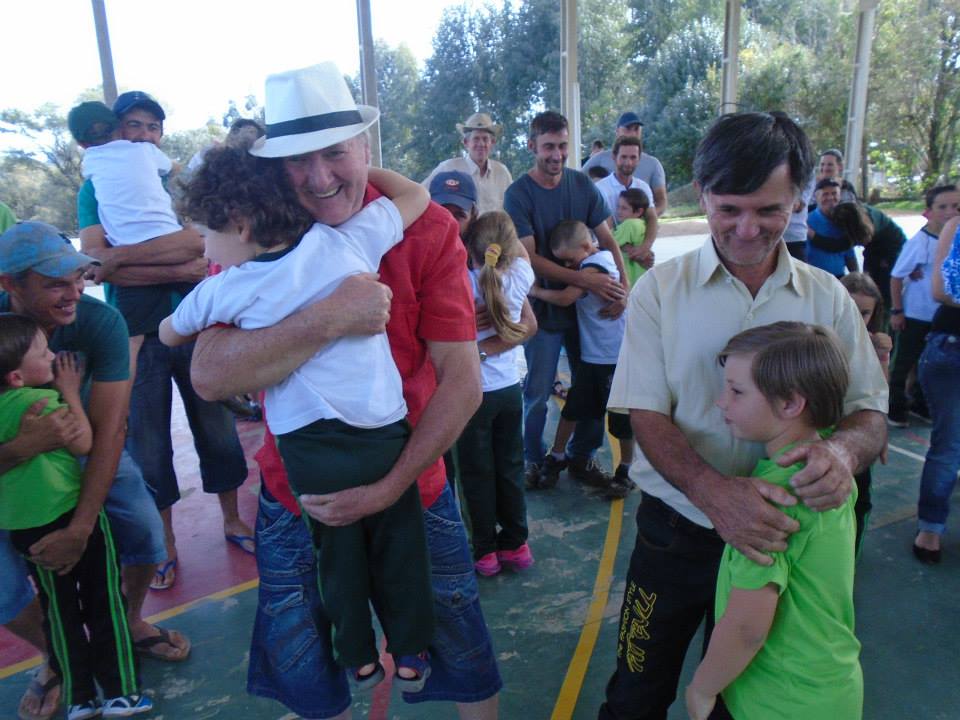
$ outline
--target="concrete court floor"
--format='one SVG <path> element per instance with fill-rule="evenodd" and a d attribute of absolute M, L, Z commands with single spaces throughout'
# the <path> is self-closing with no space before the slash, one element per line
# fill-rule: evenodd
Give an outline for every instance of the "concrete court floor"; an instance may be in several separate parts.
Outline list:
<path fill-rule="evenodd" d="M 501 718 L 586 720 L 594 717 L 612 666 L 624 574 L 635 533 L 633 518 L 638 502 L 637 494 L 615 504 L 597 500 L 563 476 L 556 491 L 528 495 L 531 542 L 538 564 L 522 575 L 507 573 L 480 582 L 482 601 L 505 681 L 501 702 Z M 947 536 L 943 563 L 937 567 L 920 566 L 910 555 L 918 480 L 928 429 L 924 426 L 891 432 L 892 451 L 889 465 L 875 468 L 875 507 L 858 570 L 856 597 L 866 688 L 865 717 L 880 720 L 960 718 L 960 688 L 956 666 L 956 599 L 960 593 L 960 546 Z M 244 693 L 248 640 L 257 598 L 245 556 L 230 555 L 226 563 L 232 577 L 191 605 L 163 609 L 163 597 L 151 596 L 148 612 L 161 612 L 164 624 L 190 634 L 194 645 L 193 657 L 182 665 L 143 663 L 144 688 L 156 699 L 155 718 L 293 718 L 278 703 L 252 698 Z M 433 704 L 405 705 L 387 686 L 356 698 L 355 717 L 410 719 L 455 718 L 453 707 Z M 11 717 L 27 676 L 16 645 L 0 637 L 0 717 Z M 224 566 L 216 535 L 193 534 L 185 527 L 183 584 L 199 584 L 207 557 Z M 214 524 L 218 519 L 215 506 L 198 491 L 185 495 L 184 522 L 196 527 L 203 514 Z M 252 478 L 242 490 L 245 515 L 250 513 L 256 483 Z M 699 658 L 698 640 L 688 658 L 683 686 Z M 594 617 L 595 645 L 590 648 L 590 631 L 583 632 L 588 616 Z M 597 583 L 598 569 L 611 559 L 609 576 Z M 685 718 L 684 709 L 675 703 L 669 718 Z M 189 447 L 182 450 L 189 464 Z"/>

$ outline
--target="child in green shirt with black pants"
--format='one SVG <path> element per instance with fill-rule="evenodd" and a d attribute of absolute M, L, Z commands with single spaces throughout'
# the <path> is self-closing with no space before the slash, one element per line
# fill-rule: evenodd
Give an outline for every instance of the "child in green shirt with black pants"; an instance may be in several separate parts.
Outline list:
<path fill-rule="evenodd" d="M 44 614 L 44 628 L 50 646 L 52 669 L 62 678 L 68 720 L 83 720 L 94 716 L 125 717 L 152 709 L 152 701 L 139 693 L 138 670 L 120 586 L 120 571 L 106 515 L 101 512 L 87 543 L 85 551 L 75 566 L 60 572 L 29 562 L 31 571 L 37 585 Z M 49 349 L 45 333 L 34 320 L 20 314 L 4 313 L 0 315 L 0 443 L 16 436 L 22 416 L 33 403 L 46 399 L 45 414 L 63 406 L 60 396 L 79 421 L 81 432 L 67 447 L 40 454 L 0 475 L 0 529 L 9 530 L 13 546 L 30 561 L 30 547 L 44 536 L 68 526 L 80 494 L 81 468 L 76 456 L 89 453 L 93 434 L 79 398 L 83 367 L 73 354 L 63 353 L 55 357 Z M 102 704 L 98 700 L 96 682 L 100 685 L 105 698 Z M 38 388 L 52 384 L 55 390 Z"/>
<path fill-rule="evenodd" d="M 809 720 L 813 718 L 852 720 L 862 717 L 863 682 L 859 659 L 860 644 L 854 634 L 853 582 L 856 487 L 843 506 L 819 513 L 800 503 L 779 509 L 799 522 L 799 530 L 790 536 L 786 552 L 771 553 L 771 565 L 758 565 L 727 544 L 718 573 L 715 613 L 717 620 L 706 654 L 686 692 L 687 709 L 694 720 L 733 718 L 737 720 Z M 759 460 L 752 476 L 790 490 L 790 479 L 802 466 L 779 467 L 775 459 L 799 443 L 814 442 L 828 432 L 843 416 L 843 401 L 849 381 L 848 365 L 831 331 L 799 322 L 780 322 L 744 331 L 732 338 L 718 357 L 724 368 L 724 388 L 717 404 L 736 438 L 764 443 L 768 459 Z"/>

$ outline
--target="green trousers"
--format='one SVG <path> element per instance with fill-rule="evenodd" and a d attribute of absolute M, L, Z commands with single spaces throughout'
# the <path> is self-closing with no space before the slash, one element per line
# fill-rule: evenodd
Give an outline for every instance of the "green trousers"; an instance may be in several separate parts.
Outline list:
<path fill-rule="evenodd" d="M 375 661 L 378 657 L 370 610 L 371 601 L 387 638 L 387 651 L 396 656 L 414 654 L 426 649 L 433 635 L 434 621 L 429 561 L 419 493 L 414 482 L 394 505 L 345 527 L 329 527 L 304 515 L 311 531 L 316 552 L 319 586 L 323 603 L 333 629 L 333 644 L 336 660 L 345 667 L 355 667 Z M 374 483 L 386 475 L 398 458 L 411 432 L 406 420 L 376 429 L 357 429 L 338 420 L 320 420 L 276 439 L 294 494 L 324 494 Z"/>

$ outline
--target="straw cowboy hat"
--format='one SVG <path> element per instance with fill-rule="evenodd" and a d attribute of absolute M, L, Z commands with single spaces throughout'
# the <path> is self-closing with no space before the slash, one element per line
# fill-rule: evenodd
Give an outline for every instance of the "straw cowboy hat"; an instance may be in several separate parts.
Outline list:
<path fill-rule="evenodd" d="M 377 108 L 355 103 L 344 78 L 334 63 L 327 62 L 321 64 L 271 75 L 266 79 L 265 108 L 266 135 L 256 141 L 250 151 L 254 156 L 274 158 L 297 155 L 322 149 L 355 137 L 378 120 L 379 112 Z"/>
<path fill-rule="evenodd" d="M 456 124 L 457 131 L 461 134 L 475 130 L 481 130 L 489 132 L 493 134 L 494 138 L 499 138 L 502 130 L 501 126 L 494 123 L 490 115 L 486 113 L 475 113 L 468 118 L 465 122 Z"/>

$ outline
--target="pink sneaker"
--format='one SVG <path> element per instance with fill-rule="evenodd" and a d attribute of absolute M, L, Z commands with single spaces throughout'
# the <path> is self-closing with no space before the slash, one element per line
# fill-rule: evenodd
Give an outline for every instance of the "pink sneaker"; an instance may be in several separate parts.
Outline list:
<path fill-rule="evenodd" d="M 514 550 L 497 551 L 497 558 L 503 565 L 508 566 L 517 571 L 527 569 L 534 564 L 534 558 L 527 543 L 525 543 Z"/>
<path fill-rule="evenodd" d="M 475 569 L 478 574 L 488 577 L 498 574 L 502 570 L 498 557 L 498 553 L 491 552 L 483 556 L 475 562 Z"/>

